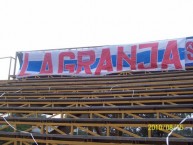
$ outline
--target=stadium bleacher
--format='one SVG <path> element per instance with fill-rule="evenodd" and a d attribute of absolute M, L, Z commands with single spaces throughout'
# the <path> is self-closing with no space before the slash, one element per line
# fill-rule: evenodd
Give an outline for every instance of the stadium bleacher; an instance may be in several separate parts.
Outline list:
<path fill-rule="evenodd" d="M 120 74 L 116 74 L 104 76 L 90 77 L 43 77 L 25 78 L 16 80 L 0 81 L 0 144 L 5 145 L 27 145 L 34 144 L 34 139 L 40 145 L 59 145 L 63 144 L 68 145 L 82 144 L 95 145 L 114 145 L 118 144 L 125 145 L 151 145 L 158 144 L 162 145 L 166 144 L 167 135 L 183 120 L 185 121 L 180 126 L 184 128 L 175 130 L 169 138 L 170 145 L 193 145 L 193 120 L 192 116 L 193 110 L 193 69 L 190 67 L 183 71 L 178 70 L 174 71 L 152 72 L 125 72 Z M 35 128 L 39 128 L 39 132 L 33 132 Z M 13 126 L 16 130 L 10 126 Z"/>

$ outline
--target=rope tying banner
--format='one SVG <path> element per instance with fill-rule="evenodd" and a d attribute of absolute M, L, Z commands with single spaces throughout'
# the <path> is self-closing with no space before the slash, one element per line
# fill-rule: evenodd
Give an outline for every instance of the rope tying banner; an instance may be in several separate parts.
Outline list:
<path fill-rule="evenodd" d="M 5 117 L 2 116 L 2 117 L 7 124 L 13 129 L 16 131 L 18 131 L 22 133 L 30 134 L 35 144 L 38 145 L 38 144 L 35 139 L 32 133 L 27 132 L 18 130 L 7 121 Z"/>
<path fill-rule="evenodd" d="M 7 114 L 5 114 L 1 116 L 0 117 L 2 117 L 7 124 L 13 129 L 16 131 L 18 131 L 22 133 L 30 134 L 35 144 L 38 145 L 38 144 L 35 139 L 32 133 L 19 130 L 18 130 L 8 122 L 4 116 Z M 23 89 L 20 89 L 14 92 L 12 93 L 16 93 L 21 91 Z M 2 97 L 7 93 L 5 92 L 3 93 L 2 93 L 0 97 Z"/>
<path fill-rule="evenodd" d="M 21 91 L 23 89 L 20 89 L 14 92 L 12 93 L 17 93 Z M 7 93 L 5 92 L 3 93 L 2 93 L 0 97 L 2 97 Z"/>
<path fill-rule="evenodd" d="M 133 91 L 132 98 L 134 95 L 134 89 Z"/>
<path fill-rule="evenodd" d="M 2 93 L 0 97 L 1 97 L 5 94 L 7 93 L 4 93 L 6 92 Z"/>
<path fill-rule="evenodd" d="M 178 126 L 174 128 L 173 128 L 166 138 L 166 144 L 169 145 L 169 138 L 172 133 L 178 128 L 180 128 Z M 193 118 L 188 116 L 182 120 L 178 125 L 179 125 L 186 121 L 187 119 L 191 118 Z"/>
<path fill-rule="evenodd" d="M 110 91 L 115 87 L 119 85 L 117 85 L 113 86 L 112 86 L 110 90 Z"/>

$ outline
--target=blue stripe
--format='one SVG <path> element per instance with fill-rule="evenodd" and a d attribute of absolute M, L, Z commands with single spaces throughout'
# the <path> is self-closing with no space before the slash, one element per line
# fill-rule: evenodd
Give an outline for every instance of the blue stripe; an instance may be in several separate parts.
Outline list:
<path fill-rule="evenodd" d="M 28 64 L 28 66 L 27 71 L 31 71 L 40 72 L 41 67 L 42 65 L 42 61 L 30 61 Z"/>
<path fill-rule="evenodd" d="M 191 37 L 186 37 L 186 39 L 193 39 L 193 36 L 189 36 Z"/>
<path fill-rule="evenodd" d="M 185 66 L 193 66 L 193 63 L 186 63 Z"/>

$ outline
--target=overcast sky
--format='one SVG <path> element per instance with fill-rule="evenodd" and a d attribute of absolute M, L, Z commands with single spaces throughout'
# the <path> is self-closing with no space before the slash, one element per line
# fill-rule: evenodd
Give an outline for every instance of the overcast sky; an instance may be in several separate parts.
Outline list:
<path fill-rule="evenodd" d="M 0 57 L 11 56 L 15 57 L 15 51 L 22 51 L 42 49 L 51 49 L 88 46 L 120 44 L 125 44 L 158 40 L 165 39 L 193 36 L 193 0 L 30 0 L 0 0 L 0 48 L 1 50 Z M 0 60 L 0 65 L 1 69 L 0 74 L 0 79 L 6 79 L 8 70 L 9 60 Z"/>

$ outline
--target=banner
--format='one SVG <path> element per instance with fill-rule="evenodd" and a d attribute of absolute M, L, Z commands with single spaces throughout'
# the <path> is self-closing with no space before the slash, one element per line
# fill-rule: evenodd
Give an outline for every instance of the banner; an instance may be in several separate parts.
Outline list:
<path fill-rule="evenodd" d="M 186 42 L 186 54 L 185 57 L 186 55 L 185 60 L 186 66 L 193 66 L 193 37 L 187 37 Z"/>
<path fill-rule="evenodd" d="M 150 71 L 173 70 L 185 70 L 185 59 L 189 62 L 193 62 L 193 55 L 192 42 L 186 43 L 186 38 L 181 38 L 179 39 L 165 40 L 145 43 L 124 45 L 114 45 L 108 46 L 87 48 L 75 49 L 65 49 L 53 50 L 39 51 L 17 52 L 20 63 L 20 68 L 17 76 L 21 77 L 41 75 L 66 75 L 89 76 L 103 75 L 125 71 Z M 187 57 L 185 57 L 186 52 L 185 46 L 188 45 Z"/>

